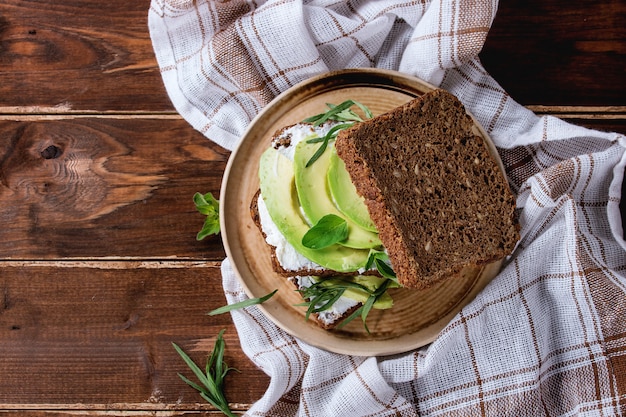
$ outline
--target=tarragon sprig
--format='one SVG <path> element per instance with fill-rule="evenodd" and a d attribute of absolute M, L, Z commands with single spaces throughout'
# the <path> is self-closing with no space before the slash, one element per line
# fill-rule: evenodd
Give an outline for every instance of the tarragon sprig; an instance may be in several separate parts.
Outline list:
<path fill-rule="evenodd" d="M 235 417 L 231 410 L 223 392 L 224 379 L 228 372 L 237 369 L 229 368 L 223 360 L 225 348 L 225 343 L 223 339 L 224 330 L 221 330 L 216 339 L 214 347 L 207 361 L 205 372 L 197 365 L 193 361 L 178 345 L 172 343 L 174 348 L 192 371 L 201 384 L 196 383 L 179 373 L 179 377 L 190 386 L 198 391 L 203 399 L 204 399 L 224 413 L 227 417 Z M 277 289 L 261 297 L 249 299 L 236 303 L 218 308 L 209 312 L 208 315 L 214 315 L 221 314 L 235 310 L 263 303 L 272 297 L 277 291 Z"/>
<path fill-rule="evenodd" d="M 328 281 L 321 279 L 310 286 L 299 289 L 298 291 L 301 295 L 307 301 L 298 305 L 307 307 L 306 317 L 307 321 L 311 313 L 318 313 L 330 309 L 334 304 L 345 292 L 349 288 L 357 288 L 363 291 L 369 295 L 368 299 L 356 310 L 336 327 L 341 328 L 357 317 L 361 317 L 364 326 L 369 335 L 370 333 L 366 323 L 366 319 L 371 309 L 375 303 L 389 288 L 400 286 L 394 271 L 389 263 L 388 255 L 383 251 L 371 249 L 365 267 L 368 270 L 374 267 L 385 280 L 377 289 L 371 290 L 365 286 L 351 281 L 336 278 L 330 286 Z"/>
<path fill-rule="evenodd" d="M 323 137 L 319 137 L 307 140 L 307 143 L 321 143 L 320 146 L 307 162 L 306 167 L 312 165 L 325 151 L 330 141 L 335 139 L 340 131 L 352 126 L 355 123 L 365 121 L 360 115 L 351 109 L 354 105 L 358 107 L 362 110 L 366 119 L 372 118 L 373 114 L 366 106 L 353 100 L 347 100 L 338 105 L 327 104 L 329 111 L 312 116 L 303 120 L 304 123 L 310 123 L 315 126 L 319 126 L 329 121 L 341 122 L 331 128 Z"/>
<path fill-rule="evenodd" d="M 350 322 L 355 318 L 360 316 L 363 323 L 364 327 L 368 334 L 370 333 L 369 329 L 366 323 L 366 319 L 370 311 L 377 300 L 385 293 L 392 283 L 394 281 L 387 279 L 374 291 L 368 291 L 370 294 L 367 300 L 356 310 L 349 316 L 340 323 L 337 328 L 341 328 Z"/>
<path fill-rule="evenodd" d="M 297 290 L 305 301 L 297 306 L 307 306 L 307 311 L 304 317 L 308 320 L 311 314 L 325 311 L 331 308 L 334 304 L 344 293 L 349 288 L 355 288 L 370 293 L 369 289 L 362 285 L 354 282 L 336 278 L 334 283 L 330 286 L 328 281 L 324 279 L 320 279 L 307 287 L 303 287 Z"/>
<path fill-rule="evenodd" d="M 331 308 L 334 304 L 345 292 L 349 288 L 356 288 L 363 291 L 369 295 L 366 301 L 360 305 L 357 309 L 340 323 L 336 328 L 340 329 L 357 317 L 361 317 L 364 327 L 368 334 L 370 333 L 366 320 L 369 313 L 378 299 L 384 294 L 394 281 L 387 279 L 376 289 L 372 290 L 363 285 L 343 279 L 336 278 L 330 286 L 327 280 L 322 279 L 307 287 L 297 290 L 306 301 L 297 305 L 307 307 L 306 318 L 308 320 L 311 314 L 325 311 Z"/>
<path fill-rule="evenodd" d="M 277 288 L 271 292 L 261 297 L 248 299 L 232 304 L 228 304 L 213 310 L 206 314 L 211 316 L 216 315 L 223 314 L 231 311 L 249 307 L 254 305 L 258 305 L 263 303 L 270 299 L 278 290 Z"/>
<path fill-rule="evenodd" d="M 316 126 L 321 125 L 330 120 L 334 121 L 351 122 L 360 122 L 364 119 L 350 108 L 356 105 L 362 110 L 366 118 L 372 118 L 373 114 L 365 105 L 353 100 L 347 100 L 338 105 L 328 103 L 327 106 L 329 110 L 323 113 L 311 116 L 303 120 L 303 122 L 312 124 Z"/>
<path fill-rule="evenodd" d="M 179 377 L 186 383 L 200 393 L 201 397 L 221 411 L 228 417 L 235 417 L 224 395 L 223 390 L 224 379 L 228 372 L 236 369 L 228 367 L 224 361 L 225 343 L 223 337 L 224 330 L 221 330 L 216 339 L 214 347 L 207 361 L 206 367 L 204 371 L 197 365 L 193 361 L 178 345 L 172 343 L 174 348 L 192 371 L 201 384 L 196 383 L 179 373 Z"/>

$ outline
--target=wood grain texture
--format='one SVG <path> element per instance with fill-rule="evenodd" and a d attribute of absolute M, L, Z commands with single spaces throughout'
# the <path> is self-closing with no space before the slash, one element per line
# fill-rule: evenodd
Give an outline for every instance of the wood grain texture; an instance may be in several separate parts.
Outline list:
<path fill-rule="evenodd" d="M 46 0 L 3 0 L 0 7 L 0 107 L 22 106 L 33 112 L 42 111 L 84 110 L 153 111 L 173 110 L 164 88 L 153 52 L 147 26 L 149 0 L 108 0 L 105 7 L 102 2 L 93 0 L 56 1 Z"/>
<path fill-rule="evenodd" d="M 598 105 L 626 105 L 626 2 L 619 0 L 596 2 L 550 1 L 538 0 L 504 0 L 500 1 L 497 14 L 480 57 L 487 70 L 515 100 L 523 104 L 557 105 L 561 104 L 593 106 Z"/>
<path fill-rule="evenodd" d="M 0 121 L 0 221 L 4 225 L 0 232 L 0 258 L 36 259 L 102 257 L 172 257 L 222 260 L 224 253 L 219 237 L 210 237 L 200 243 L 194 239 L 205 218 L 196 211 L 192 198 L 195 192 L 219 194 L 221 178 L 229 153 L 193 130 L 182 119 L 90 118 L 70 118 L 58 120 L 24 121 Z"/>
<path fill-rule="evenodd" d="M 236 410 L 244 411 L 265 392 L 269 379 L 242 352 L 230 315 L 210 317 L 204 313 L 225 303 L 219 269 L 224 252 L 219 236 L 196 242 L 195 235 L 203 221 L 190 200 L 195 192 L 218 192 L 229 153 L 206 139 L 176 115 L 165 91 L 151 45 L 147 24 L 149 0 L 110 0 L 105 4 L 95 0 L 3 0 L 0 4 L 0 254 L 0 411 L 3 415 L 34 416 L 81 415 L 219 415 L 175 374 L 189 372 L 171 346 L 171 341 L 179 344 L 201 365 L 219 330 L 226 329 L 227 363 L 242 371 L 228 376 L 226 394 Z M 626 5 L 622 0 L 595 2 L 501 0 L 495 21 L 480 57 L 485 67 L 515 100 L 542 114 L 552 114 L 585 127 L 626 133 L 625 79 Z"/>
<path fill-rule="evenodd" d="M 147 28 L 147 13 L 150 1 L 110 0 L 104 10 L 100 1 L 90 0 L 57 2 L 49 0 L 5 0 L 0 5 L 0 108 L 34 112 L 81 111 L 173 111 L 163 86 L 153 53 Z M 515 100 L 523 104 L 624 105 L 626 56 L 626 4 L 620 0 L 609 0 L 600 4 L 592 2 L 507 0 L 500 2 L 498 12 L 480 57 L 487 69 Z"/>
<path fill-rule="evenodd" d="M 0 264 L 0 409 L 37 407 L 41 404 L 48 408 L 72 408 L 71 404 L 80 404 L 87 409 L 210 409 L 196 393 L 179 379 L 177 372 L 193 377 L 170 344 L 177 343 L 202 367 L 219 331 L 225 328 L 226 362 L 242 372 L 229 374 L 226 395 L 240 403 L 251 403 L 261 396 L 267 384 L 267 378 L 240 352 L 238 338 L 229 314 L 207 317 L 206 312 L 225 304 L 218 264 L 203 262 L 68 262 L 64 263 L 18 262 Z"/>

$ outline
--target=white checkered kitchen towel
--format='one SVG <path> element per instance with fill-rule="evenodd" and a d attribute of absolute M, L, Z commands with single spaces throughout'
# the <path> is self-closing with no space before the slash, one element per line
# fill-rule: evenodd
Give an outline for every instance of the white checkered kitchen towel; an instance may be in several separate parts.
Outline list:
<path fill-rule="evenodd" d="M 153 0 L 149 13 L 150 34 L 166 88 L 178 112 L 208 138 L 232 151 L 250 120 L 276 95 L 304 79 L 332 70 L 357 67 L 381 67 L 417 76 L 456 94 L 485 127 L 499 149 L 520 209 L 522 241 L 508 265 L 480 294 L 455 317 L 432 344 L 418 350 L 393 357 L 354 357 L 328 353 L 297 341 L 274 326 L 255 307 L 232 313 L 245 353 L 272 378 L 266 394 L 248 411 L 250 416 L 471 416 L 617 416 L 626 414 L 626 250 L 619 211 L 626 143 L 624 135 L 587 130 L 551 117 L 538 117 L 515 102 L 486 72 L 477 58 L 497 10 L 498 0 L 347 1 L 329 0 L 303 1 L 280 0 L 258 1 Z M 246 298 L 226 259 L 223 265 L 223 284 L 229 303 Z"/>

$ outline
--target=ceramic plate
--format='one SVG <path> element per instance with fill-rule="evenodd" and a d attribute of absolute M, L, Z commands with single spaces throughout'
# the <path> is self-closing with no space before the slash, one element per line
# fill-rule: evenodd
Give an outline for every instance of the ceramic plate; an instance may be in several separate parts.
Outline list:
<path fill-rule="evenodd" d="M 449 280 L 424 291 L 414 291 L 403 289 L 389 290 L 395 302 L 393 308 L 388 310 L 372 310 L 367 319 L 370 335 L 366 332 L 360 319 L 355 319 L 340 330 L 326 331 L 305 319 L 305 308 L 295 305 L 302 302 L 292 283 L 272 271 L 269 249 L 250 216 L 250 204 L 259 187 L 258 172 L 260 156 L 269 145 L 273 134 L 282 127 L 299 122 L 308 116 L 325 111 L 327 103 L 339 103 L 351 98 L 370 107 L 375 115 L 392 109 L 434 88 L 421 80 L 395 72 L 375 69 L 357 69 L 330 73 L 316 77 L 295 86 L 274 99 L 251 123 L 240 143 L 229 159 L 221 189 L 220 204 L 222 238 L 235 272 L 249 297 L 260 297 L 278 288 L 277 294 L 260 307 L 270 320 L 287 332 L 309 344 L 337 353 L 370 356 L 402 353 L 430 343 L 461 308 L 471 300 L 499 272 L 500 264 L 496 263 L 479 270 L 469 270 L 459 279 Z M 488 136 L 478 127 L 483 137 Z"/>

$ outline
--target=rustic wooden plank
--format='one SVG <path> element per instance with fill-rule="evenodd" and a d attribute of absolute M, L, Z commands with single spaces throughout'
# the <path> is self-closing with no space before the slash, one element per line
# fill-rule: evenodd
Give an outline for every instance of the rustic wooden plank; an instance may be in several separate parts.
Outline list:
<path fill-rule="evenodd" d="M 543 111 L 538 111 L 537 114 L 550 114 L 560 118 L 572 124 L 606 132 L 614 132 L 626 134 L 626 113 L 615 114 L 599 113 L 588 114 L 574 113 L 558 113 L 546 112 L 544 108 Z"/>
<path fill-rule="evenodd" d="M 0 107 L 22 106 L 33 111 L 94 110 L 148 110 L 153 111 L 172 110 L 172 106 L 165 92 L 148 33 L 147 19 L 150 0 L 129 1 L 125 0 L 109 0 L 104 7 L 102 1 L 88 0 L 60 1 L 48 0 L 5 0 L 0 3 Z"/>
<path fill-rule="evenodd" d="M 487 70 L 513 98 L 523 104 L 553 105 L 557 104 L 580 105 L 624 105 L 626 94 L 626 1 L 614 0 L 600 2 L 587 2 L 528 0 L 508 0 L 500 2 L 498 12 L 480 57 Z"/>
<path fill-rule="evenodd" d="M 209 410 L 209 406 L 177 377 L 178 372 L 193 377 L 172 347 L 171 342 L 180 344 L 198 364 L 203 365 L 219 331 L 225 328 L 226 362 L 242 372 L 229 374 L 225 391 L 228 398 L 238 402 L 237 408 L 245 408 L 260 397 L 266 388 L 268 379 L 242 352 L 230 315 L 208 316 L 205 312 L 225 304 L 218 263 L 177 261 L 173 262 L 11 262 L 0 263 L 0 409 L 167 410 Z"/>
<path fill-rule="evenodd" d="M 147 25 L 148 0 L 133 1 L 110 0 L 105 7 L 97 0 L 77 0 L 60 2 L 52 0 L 25 1 L 7 0 L 0 3 L 0 108 L 22 107 L 32 112 L 87 111 L 171 111 L 172 107 L 165 92 L 152 50 Z M 523 104 L 624 105 L 625 88 L 624 75 L 626 48 L 626 4 L 619 0 L 612 0 L 601 4 L 555 0 L 548 2 L 538 0 L 510 0 L 500 2 L 496 19 L 480 56 L 487 69 L 514 98 Z"/>
<path fill-rule="evenodd" d="M 220 260 L 225 256 L 220 237 L 211 237 L 199 242 L 194 239 L 204 219 L 193 207 L 192 197 L 195 192 L 211 192 L 218 196 L 222 175 L 229 153 L 190 128 L 181 118 L 120 118 L 63 118 L 55 120 L 0 121 L 0 221 L 4 225 L 0 233 L 0 259 L 41 259 L 106 257 L 185 258 Z M 567 119 L 574 123 L 602 130 L 626 132 L 626 117 L 605 119 L 575 115 Z"/>
<path fill-rule="evenodd" d="M 62 409 L 45 407 L 48 405 L 43 405 L 36 409 L 32 408 L 24 409 L 16 409 L 2 410 L 2 414 L 7 417 L 14 416 L 43 417 L 66 417 L 71 416 L 75 417 L 86 416 L 92 416 L 141 417 L 145 416 L 154 417 L 165 416 L 169 417 L 188 416 L 194 416 L 198 415 L 212 417 L 224 417 L 223 413 L 219 411 L 198 409 L 199 410 L 164 410 L 156 408 L 147 410 L 124 410 L 112 408 L 98 408 L 86 409 L 80 405 L 74 405 L 74 407 Z M 243 411 L 238 411 L 234 410 L 234 415 L 243 415 Z"/>
<path fill-rule="evenodd" d="M 74 118 L 34 121 L 0 121 L 0 224 L 0 259 L 35 259 L 104 257 L 191 258 L 219 260 L 225 257 L 220 237 L 210 237 L 199 243 L 194 239 L 204 220 L 191 201 L 195 192 L 219 194 L 221 180 L 229 152 L 206 139 L 181 119 L 119 118 Z"/>

